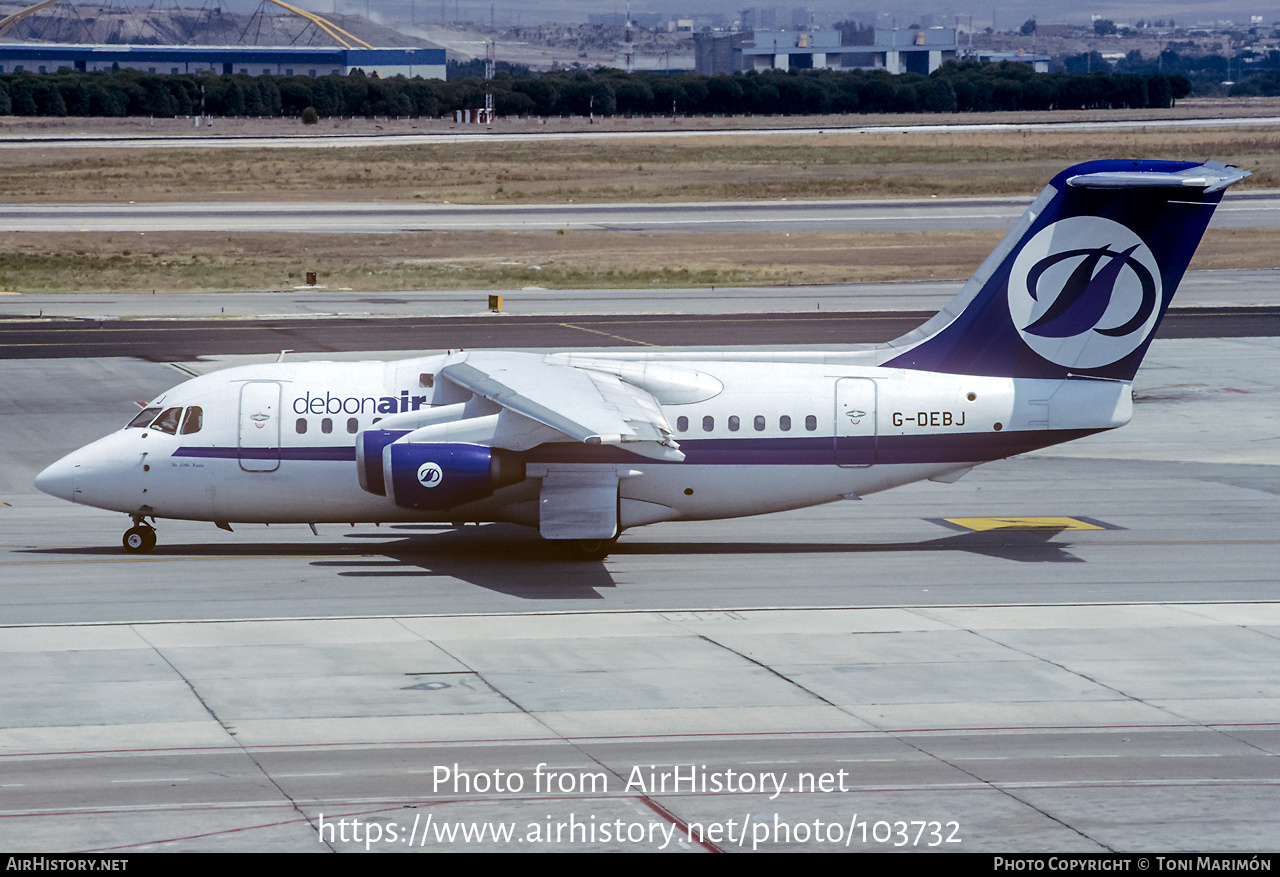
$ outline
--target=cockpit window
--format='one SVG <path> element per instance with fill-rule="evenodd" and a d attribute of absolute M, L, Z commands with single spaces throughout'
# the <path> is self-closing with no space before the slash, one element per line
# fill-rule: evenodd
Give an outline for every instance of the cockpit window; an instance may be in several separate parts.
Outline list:
<path fill-rule="evenodd" d="M 150 424 L 160 410 L 158 407 L 151 407 L 143 410 L 130 421 L 126 428 L 144 428 L 150 425 Z"/>
<path fill-rule="evenodd" d="M 198 406 L 192 406 L 187 408 L 181 431 L 183 435 L 199 432 L 202 427 L 203 421 L 203 415 L 202 408 Z"/>
<path fill-rule="evenodd" d="M 177 433 L 183 409 L 179 407 L 166 409 L 151 425 L 151 428 L 164 433 L 173 435 Z"/>

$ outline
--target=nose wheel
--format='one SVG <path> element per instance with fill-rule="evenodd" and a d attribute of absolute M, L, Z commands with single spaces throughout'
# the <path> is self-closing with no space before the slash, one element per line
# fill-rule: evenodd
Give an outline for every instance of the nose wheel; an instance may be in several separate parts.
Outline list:
<path fill-rule="evenodd" d="M 155 528 L 145 524 L 138 524 L 125 531 L 122 541 L 125 552 L 132 554 L 141 554 L 150 553 L 154 548 L 157 541 Z"/>

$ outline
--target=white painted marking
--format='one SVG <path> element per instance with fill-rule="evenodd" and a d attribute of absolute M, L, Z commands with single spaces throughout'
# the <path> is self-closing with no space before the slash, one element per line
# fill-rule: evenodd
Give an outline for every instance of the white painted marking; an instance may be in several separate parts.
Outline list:
<path fill-rule="evenodd" d="M 1158 757 L 1167 758 L 1200 758 L 1223 757 L 1224 753 L 1163 753 Z"/>
<path fill-rule="evenodd" d="M 314 777 L 341 776 L 342 772 L 314 772 L 312 773 L 273 774 L 277 778 L 305 778 Z"/>

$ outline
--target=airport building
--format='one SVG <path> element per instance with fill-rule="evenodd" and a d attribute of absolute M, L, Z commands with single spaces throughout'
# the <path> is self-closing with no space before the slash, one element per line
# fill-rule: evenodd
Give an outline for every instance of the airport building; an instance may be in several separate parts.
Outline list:
<path fill-rule="evenodd" d="M 955 28 L 936 27 L 920 29 L 875 28 L 875 42 L 869 46 L 849 46 L 842 49 L 845 54 L 845 69 L 884 69 L 893 74 L 908 73 L 930 74 L 946 61 L 958 59 L 958 48 Z"/>
<path fill-rule="evenodd" d="M 876 28 L 874 42 L 868 45 L 843 45 L 838 30 L 782 31 L 761 30 L 729 34 L 695 34 L 696 71 L 707 75 L 769 69 L 883 69 L 893 74 L 910 73 L 930 74 L 946 61 L 959 57 L 955 28 L 902 29 Z"/>
<path fill-rule="evenodd" d="M 979 51 L 975 53 L 977 60 L 986 63 L 999 63 L 1004 62 L 1023 63 L 1033 67 L 1036 73 L 1048 73 L 1051 60 L 1051 56 L 1043 54 L 1028 53 L 1020 50 L 1015 52 Z"/>
<path fill-rule="evenodd" d="M 0 43 L 0 73 L 24 72 L 49 73 L 65 70 L 88 72 L 133 69 L 149 73 L 174 74 L 209 72 L 226 75 L 233 74 L 288 76 L 310 76 L 345 75 L 356 69 L 385 78 L 397 76 L 446 79 L 446 51 L 440 48 L 366 48 L 310 47 L 69 45 L 38 43 Z"/>
<path fill-rule="evenodd" d="M 835 30 L 791 31 L 754 31 L 754 39 L 741 47 L 742 70 L 762 70 L 771 69 L 788 70 L 792 68 L 805 69 L 824 68 L 841 69 L 841 33 Z"/>

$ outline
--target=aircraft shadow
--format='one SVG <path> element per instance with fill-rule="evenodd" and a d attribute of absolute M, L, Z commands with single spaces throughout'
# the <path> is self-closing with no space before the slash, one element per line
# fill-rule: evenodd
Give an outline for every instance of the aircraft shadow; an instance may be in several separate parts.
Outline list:
<path fill-rule="evenodd" d="M 778 543 L 765 542 L 743 543 L 620 543 L 615 548 L 614 555 L 731 554 L 861 554 L 903 552 L 945 552 L 958 551 L 1023 563 L 1081 563 L 1082 559 L 1070 553 L 1071 543 L 1055 543 L 1050 540 L 1065 528 L 1039 528 L 1032 530 L 1016 530 L 971 532 L 918 542 L 862 543 Z"/>
<path fill-rule="evenodd" d="M 583 562 L 567 558 L 562 548 L 544 540 L 526 528 L 499 524 L 465 527 L 437 532 L 441 528 L 431 525 L 394 525 L 390 528 L 402 533 L 351 533 L 346 538 L 363 542 L 361 557 L 349 559 L 325 559 L 313 561 L 312 566 L 336 569 L 342 577 L 449 577 L 504 595 L 533 600 L 603 600 L 601 589 L 616 587 L 603 561 Z M 372 540 L 394 539 L 371 545 Z"/>
<path fill-rule="evenodd" d="M 398 576 L 448 576 L 492 591 L 524 599 L 603 599 L 598 589 L 616 587 L 607 562 L 566 561 L 560 549 L 520 529 L 498 534 L 507 527 L 495 525 L 465 528 L 448 533 L 406 535 L 402 540 L 380 544 L 376 559 L 368 551 L 361 558 L 316 560 L 313 565 L 342 569 L 339 575 L 357 577 Z M 1084 561 L 1070 552 L 1071 545 L 1052 542 L 1061 528 L 960 533 L 922 542 L 862 544 L 837 543 L 621 542 L 614 546 L 611 558 L 653 556 L 856 554 L 904 552 L 962 552 L 1022 563 L 1079 563 Z M 386 538 L 379 534 L 349 534 L 354 539 Z"/>
<path fill-rule="evenodd" d="M 197 556 L 209 558 L 306 558 L 312 566 L 336 571 L 339 576 L 361 578 L 400 577 L 449 577 L 501 594 L 529 600 L 564 600 L 603 599 L 602 589 L 617 587 L 608 565 L 623 557 L 669 556 L 796 555 L 960 552 L 1020 563 L 1084 563 L 1070 551 L 1074 544 L 1053 542 L 1061 528 L 964 532 L 924 541 L 872 543 L 718 542 L 620 542 L 615 545 L 610 560 L 590 562 L 567 559 L 559 547 L 540 538 L 530 530 L 512 525 L 495 524 L 444 529 L 437 525 L 393 525 L 376 531 L 344 533 L 345 544 L 294 541 L 274 543 L 161 545 L 140 560 Z M 120 557 L 120 548 L 112 546 L 23 549 L 22 554 L 80 557 Z"/>

